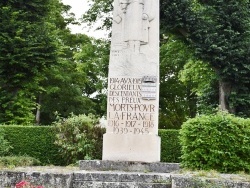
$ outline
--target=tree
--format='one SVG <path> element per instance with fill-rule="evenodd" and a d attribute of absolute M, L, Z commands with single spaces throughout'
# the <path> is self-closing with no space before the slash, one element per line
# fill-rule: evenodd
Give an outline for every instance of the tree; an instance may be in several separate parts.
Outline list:
<path fill-rule="evenodd" d="M 95 23 L 98 21 L 101 22 L 100 27 L 99 25 L 97 29 L 103 29 L 108 30 L 111 28 L 112 22 L 112 15 L 111 13 L 113 9 L 113 0 L 90 0 L 92 3 L 88 11 L 83 15 L 82 20 L 87 23 L 90 27 Z"/>
<path fill-rule="evenodd" d="M 80 114 L 96 113 L 101 116 L 103 115 L 105 110 L 101 107 L 105 97 L 102 90 L 105 83 L 105 70 L 107 73 L 107 63 L 108 52 L 105 48 L 108 43 L 92 39 L 85 35 L 77 34 L 71 34 L 67 26 L 69 23 L 74 24 L 78 24 L 70 10 L 70 6 L 62 4 L 59 0 L 47 0 L 40 2 L 31 1 L 27 2 L 13 0 L 1 2 L 0 14 L 1 18 L 0 29 L 0 101 L 0 123 L 13 124 L 24 124 L 36 122 L 38 124 L 49 124 L 56 119 L 55 113 L 59 113 L 61 116 L 66 117 L 71 113 Z"/>
<path fill-rule="evenodd" d="M 56 118 L 56 113 L 65 118 L 67 118 L 72 112 L 76 115 L 81 114 L 87 114 L 92 113 L 98 116 L 102 116 L 105 110 L 103 109 L 102 105 L 104 98 L 101 92 L 102 88 L 102 82 L 105 81 L 104 76 L 102 76 L 107 68 L 107 62 L 105 68 L 106 50 L 108 52 L 105 47 L 106 43 L 98 40 L 95 40 L 83 34 L 71 34 L 67 26 L 68 23 L 78 24 L 75 20 L 73 15 L 70 11 L 70 7 L 62 4 L 59 1 L 55 0 L 51 2 L 51 10 L 47 22 L 50 28 L 51 34 L 57 47 L 57 63 L 52 66 L 47 70 L 43 79 L 40 84 L 41 89 L 37 95 L 39 105 L 37 109 L 37 116 L 36 118 L 37 124 L 51 124 Z"/>
<path fill-rule="evenodd" d="M 249 115 L 250 97 L 248 93 L 250 88 L 248 75 L 250 70 L 249 64 L 250 28 L 249 20 L 250 12 L 250 1 L 225 1 L 221 0 L 203 1 L 185 1 L 175 0 L 173 1 L 166 1 L 162 2 L 161 10 L 162 24 L 164 24 L 165 28 L 183 36 L 183 40 L 187 40 L 194 48 L 196 56 L 209 64 L 214 70 L 217 75 L 219 84 L 219 103 L 222 110 L 227 110 L 232 113 Z"/>
<path fill-rule="evenodd" d="M 180 128 L 183 122 L 189 117 L 194 117 L 196 113 L 196 103 L 197 99 L 195 93 L 191 91 L 192 87 L 192 82 L 189 81 L 183 82 L 180 79 L 180 73 L 183 69 L 186 63 L 193 58 L 193 54 L 192 49 L 189 49 L 186 44 L 182 42 L 182 40 L 174 35 L 168 34 L 164 36 L 166 39 L 161 46 L 160 57 L 161 57 L 160 66 L 160 109 L 159 128 Z"/>
<path fill-rule="evenodd" d="M 72 34 L 68 33 L 67 38 L 63 40 L 64 44 L 62 44 L 63 48 L 58 57 L 58 64 L 52 67 L 46 72 L 46 77 L 41 84 L 43 91 L 39 94 L 40 102 L 40 124 L 50 124 L 57 118 L 55 113 L 59 113 L 63 117 L 68 117 L 72 112 L 76 115 L 81 114 L 87 114 L 92 113 L 102 117 L 104 111 L 102 104 L 103 102 L 102 85 L 105 80 L 102 75 L 107 67 L 101 63 L 107 64 L 105 60 L 105 54 L 101 48 L 105 47 L 97 47 L 97 44 L 94 44 L 94 40 L 82 34 Z M 100 42 L 99 46 L 101 46 Z"/>
<path fill-rule="evenodd" d="M 23 1 L 12 0 L 8 1 L 0 1 L 0 74 L 0 123 L 28 123 L 33 121 L 34 117 L 32 112 L 35 108 L 34 93 L 38 88 L 39 79 L 40 79 L 46 68 L 55 63 L 56 59 L 55 51 L 55 47 L 49 34 L 44 19 L 49 10 L 49 1 L 45 0 L 40 2 L 34 1 L 25 2 Z"/>
<path fill-rule="evenodd" d="M 106 99 L 107 101 L 106 93 L 108 73 L 109 52 L 110 46 L 110 42 L 106 40 L 92 39 L 90 43 L 82 45 L 80 50 L 76 53 L 74 57 L 77 64 L 77 68 L 85 78 L 84 87 L 84 94 L 92 100 L 96 104 L 94 108 L 96 115 L 100 117 L 106 114 Z"/>

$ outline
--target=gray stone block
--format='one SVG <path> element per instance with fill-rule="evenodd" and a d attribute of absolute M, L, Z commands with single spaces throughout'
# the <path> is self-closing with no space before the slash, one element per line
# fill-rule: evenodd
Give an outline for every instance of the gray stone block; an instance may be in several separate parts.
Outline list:
<path fill-rule="evenodd" d="M 118 172 L 83 172 L 85 171 L 81 172 L 74 173 L 74 181 L 90 181 L 95 182 L 93 181 L 100 182 L 138 182 L 149 183 L 169 182 L 170 180 L 170 176 L 169 174 L 151 173 L 146 173 Z"/>
<path fill-rule="evenodd" d="M 97 171 L 120 171 L 139 172 L 152 172 L 165 173 L 169 173 L 180 169 L 180 168 L 178 163 L 164 163 L 160 162 L 150 163 L 139 162 L 119 161 L 110 161 L 92 160 L 83 160 L 79 161 L 80 170 L 87 170 L 92 171 L 90 170 Z"/>
<path fill-rule="evenodd" d="M 250 188 L 250 182 L 234 181 L 221 178 L 211 178 L 188 176 L 184 176 L 174 175 L 171 177 L 172 183 L 172 188 L 188 188 L 192 187 L 203 188 Z"/>
<path fill-rule="evenodd" d="M 0 184 L 1 188 L 4 187 L 9 187 L 14 186 L 16 182 L 20 182 L 23 178 L 24 176 L 25 178 L 25 173 L 20 172 L 4 171 L 0 173 Z"/>
<path fill-rule="evenodd" d="M 72 186 L 72 178 L 73 174 L 61 174 L 51 173 L 31 172 L 20 172 L 8 171 L 4 171 L 0 173 L 0 187 L 3 188 L 10 188 L 8 187 L 14 188 L 16 184 L 22 181 L 26 181 L 31 183 L 34 185 L 42 185 L 47 188 L 71 188 Z"/>
<path fill-rule="evenodd" d="M 124 183 L 120 182 L 74 182 L 73 187 L 74 188 L 171 188 L 171 183 L 142 183 L 128 182 Z"/>
<path fill-rule="evenodd" d="M 171 186 L 170 174 L 156 173 L 146 173 L 124 172 L 90 172 L 85 172 L 84 171 L 80 172 L 74 173 L 74 179 L 73 188 L 86 188 L 90 187 L 97 188 L 164 188 L 172 187 Z"/>

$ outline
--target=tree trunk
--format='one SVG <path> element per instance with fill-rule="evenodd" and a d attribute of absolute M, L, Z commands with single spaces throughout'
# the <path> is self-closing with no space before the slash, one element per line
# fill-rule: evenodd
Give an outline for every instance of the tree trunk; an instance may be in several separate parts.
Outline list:
<path fill-rule="evenodd" d="M 235 111 L 234 107 L 230 107 L 229 102 L 229 100 L 228 100 L 232 90 L 232 83 L 221 80 L 219 80 L 219 105 L 221 110 L 223 111 L 227 111 L 231 113 L 235 113 Z"/>
<path fill-rule="evenodd" d="M 39 125 L 40 124 L 40 120 L 41 110 L 40 111 L 41 103 L 41 96 L 39 93 L 37 105 L 36 116 L 36 125 Z"/>

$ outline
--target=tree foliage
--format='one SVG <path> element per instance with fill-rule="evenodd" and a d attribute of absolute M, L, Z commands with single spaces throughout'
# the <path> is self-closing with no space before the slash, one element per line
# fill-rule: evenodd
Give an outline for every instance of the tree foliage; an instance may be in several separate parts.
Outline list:
<path fill-rule="evenodd" d="M 191 50 L 182 42 L 180 38 L 170 34 L 168 34 L 168 39 L 161 45 L 160 58 L 161 56 L 160 67 L 160 117 L 159 128 L 180 128 L 181 124 L 189 117 L 194 117 L 196 113 L 196 95 L 190 90 L 192 89 L 190 80 L 183 82 L 179 79 L 180 75 L 180 72 L 184 67 L 187 62 L 193 58 L 193 54 Z"/>
<path fill-rule="evenodd" d="M 48 13 L 49 9 L 48 8 L 49 1 L 46 0 L 37 2 L 29 1 L 29 2 L 10 0 L 12 1 L 1 1 L 0 6 L 0 74 L 0 123 L 26 123 L 31 122 L 34 118 L 32 112 L 35 108 L 35 104 L 33 101 L 34 97 L 34 90 L 38 90 L 39 79 L 44 72 L 46 68 L 54 64 L 56 60 L 55 51 L 55 46 L 52 39 L 49 34 L 44 19 Z"/>
<path fill-rule="evenodd" d="M 95 113 L 99 116 L 105 115 L 106 111 L 106 92 L 105 88 L 107 88 L 108 67 L 109 57 L 109 48 L 110 44 L 109 41 L 102 40 L 96 39 L 98 40 L 92 40 L 92 42 L 88 44 L 82 46 L 80 51 L 76 53 L 74 57 L 77 64 L 77 68 L 84 76 L 86 80 L 84 83 L 85 95 L 90 98 L 96 104 L 94 107 Z"/>
<path fill-rule="evenodd" d="M 113 0 L 89 0 L 89 4 L 91 5 L 88 11 L 83 15 L 82 20 L 90 26 L 93 26 L 93 23 L 95 23 L 98 21 L 103 23 L 96 28 L 99 29 L 104 29 L 109 30 L 111 27 L 112 21 L 112 17 L 111 12 L 113 9 Z"/>
<path fill-rule="evenodd" d="M 104 114 L 105 98 L 103 91 L 106 82 L 105 79 L 107 75 L 107 67 L 108 61 L 106 57 L 108 51 L 106 47 L 106 43 L 101 41 L 97 41 L 81 34 L 76 35 L 68 33 L 67 40 L 64 40 L 64 49 L 59 56 L 58 64 L 48 71 L 46 75 L 47 79 L 42 82 L 44 90 L 39 96 L 41 100 L 40 102 L 41 118 L 40 124 L 48 124 L 55 120 L 56 117 L 55 112 L 60 114 L 61 116 L 66 117 L 72 112 L 77 115 L 80 114 L 87 114 L 92 113 L 101 116 Z"/>
<path fill-rule="evenodd" d="M 175 0 L 173 1 L 166 1 L 162 2 L 161 10 L 162 22 L 165 29 L 170 30 L 175 33 L 183 36 L 184 40 L 187 40 L 194 48 L 196 57 L 210 64 L 213 68 L 218 77 L 220 92 L 220 104 L 223 109 L 235 113 L 249 115 L 249 94 L 249 79 L 248 75 L 250 71 L 249 63 L 250 29 L 250 8 L 250 1 L 225 1 L 221 0 L 205 1 L 196 1 L 198 0 L 186 1 Z"/>
<path fill-rule="evenodd" d="M 107 71 L 107 65 L 108 43 L 92 39 L 85 35 L 81 34 L 72 34 L 68 28 L 68 24 L 80 24 L 74 19 L 74 14 L 70 12 L 70 6 L 62 4 L 59 0 L 41 1 L 32 1 L 26 2 L 13 0 L 1 2 L 1 22 L 0 35 L 1 39 L 0 44 L 0 100 L 1 104 L 0 109 L 0 123 L 11 124 L 26 124 L 35 122 L 35 115 L 37 124 L 50 124 L 54 121 L 56 117 L 55 113 L 59 113 L 61 116 L 66 117 L 72 112 L 76 114 L 93 113 L 102 116 L 105 110 L 103 108 L 105 97 L 102 90 L 105 84 L 105 71 Z"/>
<path fill-rule="evenodd" d="M 104 76 L 106 68 L 108 62 L 106 57 L 108 52 L 106 46 L 107 43 L 102 41 L 93 39 L 83 34 L 72 34 L 67 27 L 67 23 L 77 24 L 74 18 L 74 15 L 70 13 L 70 7 L 60 4 L 56 6 L 50 17 L 52 17 L 54 21 L 50 24 L 53 32 L 54 40 L 57 46 L 57 64 L 47 70 L 45 79 L 40 83 L 43 89 L 38 95 L 40 109 L 36 110 L 40 113 L 40 119 L 37 112 L 37 123 L 48 124 L 54 121 L 56 117 L 55 112 L 66 118 L 73 112 L 75 115 L 92 113 L 101 116 L 104 114 L 103 103 L 104 98 L 102 92 L 103 87 L 100 86 L 104 80 Z M 62 17 L 62 13 L 67 16 Z"/>

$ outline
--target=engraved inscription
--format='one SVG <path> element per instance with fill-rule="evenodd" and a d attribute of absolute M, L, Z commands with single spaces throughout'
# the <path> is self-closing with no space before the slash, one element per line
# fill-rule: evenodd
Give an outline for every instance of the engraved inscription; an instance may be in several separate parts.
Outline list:
<path fill-rule="evenodd" d="M 143 78 L 127 78 L 109 78 L 108 108 L 108 127 L 107 131 L 116 134 L 149 134 L 155 128 L 154 121 L 156 117 L 156 113 L 157 109 L 153 103 L 149 101 L 142 100 L 143 97 L 142 93 L 144 92 L 153 91 L 154 97 L 156 97 L 156 85 L 153 87 L 150 86 L 151 89 L 143 89 Z"/>
<path fill-rule="evenodd" d="M 115 57 L 119 57 L 120 56 L 122 52 L 119 50 L 112 50 L 111 53 L 112 56 Z"/>

